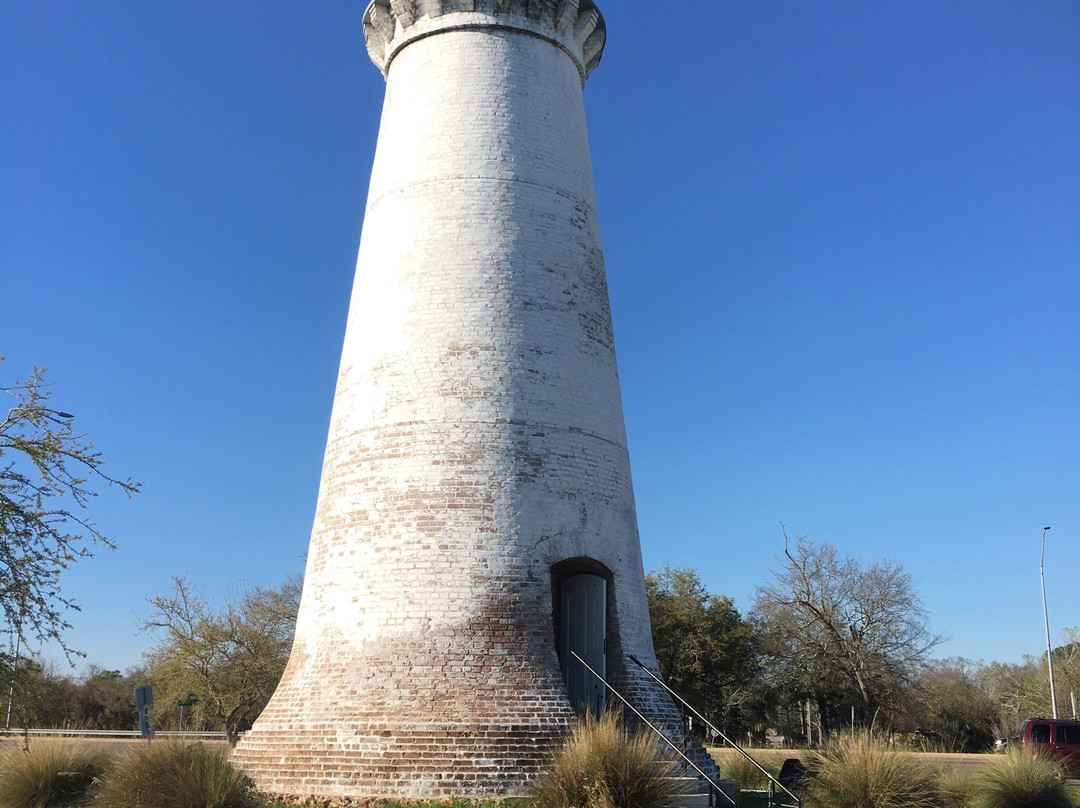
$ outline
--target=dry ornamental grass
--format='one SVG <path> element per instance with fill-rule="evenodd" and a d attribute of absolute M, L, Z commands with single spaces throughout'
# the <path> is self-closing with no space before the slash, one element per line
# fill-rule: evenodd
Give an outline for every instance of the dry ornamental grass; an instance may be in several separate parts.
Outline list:
<path fill-rule="evenodd" d="M 989 766 L 973 776 L 974 792 L 972 799 L 960 808 L 1072 808 L 1073 803 L 1064 784 L 1060 765 L 1054 761 L 1046 758 L 1038 758 L 1020 749 L 1011 749 L 1007 754 L 996 758 Z"/>
<path fill-rule="evenodd" d="M 742 790 L 763 789 L 768 788 L 768 779 L 762 772 L 737 751 L 731 748 L 709 748 L 710 753 L 717 765 L 724 779 L 737 781 Z M 774 777 L 778 776 L 785 760 L 792 757 L 800 757 L 796 753 L 783 750 L 769 749 L 750 749 L 749 753 L 757 763 Z"/>
<path fill-rule="evenodd" d="M 10 745 L 0 750 L 0 808 L 70 808 L 88 804 L 93 797 L 100 776 L 108 764 L 109 756 L 86 745 L 68 741 L 50 739 L 31 743 L 27 747 Z"/>
<path fill-rule="evenodd" d="M 807 761 L 810 775 L 806 784 L 805 808 L 941 808 L 941 796 L 936 784 L 939 772 L 935 767 L 910 753 L 887 748 L 867 734 L 839 741 L 811 755 Z"/>
<path fill-rule="evenodd" d="M 104 780 L 95 808 L 223 808 L 254 808 L 258 805 L 252 781 L 229 762 L 226 749 L 220 746 L 194 742 L 163 740 L 130 747 L 118 755 Z"/>
<path fill-rule="evenodd" d="M 549 768 L 542 776 L 533 792 L 533 804 L 539 808 L 668 808 L 677 794 L 677 788 L 671 777 L 674 772 L 674 765 L 665 758 L 654 739 L 646 734 L 632 734 L 623 726 L 614 710 L 598 719 L 590 716 L 576 726 L 554 755 Z"/>

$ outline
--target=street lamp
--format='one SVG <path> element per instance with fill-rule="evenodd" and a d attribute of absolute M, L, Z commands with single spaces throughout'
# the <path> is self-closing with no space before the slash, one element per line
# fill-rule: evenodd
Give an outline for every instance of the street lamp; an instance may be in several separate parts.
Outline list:
<path fill-rule="evenodd" d="M 1040 558 L 1040 574 L 1042 589 L 1042 596 L 1046 637 L 1047 657 L 1049 674 L 1052 715 L 1054 719 L 1058 719 L 1052 659 L 1052 650 L 1046 603 L 1044 567 L 1045 545 L 1045 536 L 1050 527 L 1050 526 L 1043 527 L 1042 539 L 1042 550 Z"/>

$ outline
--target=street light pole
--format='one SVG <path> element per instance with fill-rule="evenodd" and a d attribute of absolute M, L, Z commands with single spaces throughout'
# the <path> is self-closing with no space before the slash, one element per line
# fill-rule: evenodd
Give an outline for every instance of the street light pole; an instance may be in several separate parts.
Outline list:
<path fill-rule="evenodd" d="M 1044 568 L 1045 544 L 1045 536 L 1050 527 L 1050 526 L 1043 527 L 1042 539 L 1042 550 L 1040 558 L 1040 574 L 1042 589 L 1042 596 L 1046 637 L 1047 657 L 1049 674 L 1052 715 L 1054 719 L 1058 718 L 1052 660 L 1052 651 L 1046 600 Z"/>

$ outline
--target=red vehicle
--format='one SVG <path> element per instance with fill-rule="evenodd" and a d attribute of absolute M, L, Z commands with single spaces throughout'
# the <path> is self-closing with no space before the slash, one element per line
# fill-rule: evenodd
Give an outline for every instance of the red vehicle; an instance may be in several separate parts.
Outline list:
<path fill-rule="evenodd" d="M 1022 748 L 1034 750 L 1035 755 L 1059 758 L 1069 772 L 1075 774 L 1080 773 L 1080 721 L 1072 720 L 1032 718 L 1024 722 L 1017 738 Z"/>

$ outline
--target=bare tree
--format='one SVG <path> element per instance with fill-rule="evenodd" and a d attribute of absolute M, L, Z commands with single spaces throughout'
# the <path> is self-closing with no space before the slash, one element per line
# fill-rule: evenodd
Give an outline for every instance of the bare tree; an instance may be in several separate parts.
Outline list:
<path fill-rule="evenodd" d="M 21 641 L 32 635 L 40 641 L 56 640 L 69 656 L 75 652 L 66 646 L 61 633 L 70 626 L 63 613 L 78 606 L 61 593 L 60 574 L 79 559 L 91 556 L 94 547 L 113 548 L 114 544 L 87 516 L 88 506 L 100 487 L 117 487 L 130 496 L 139 491 L 140 483 L 111 476 L 103 470 L 103 459 L 86 435 L 73 431 L 73 415 L 48 406 L 50 391 L 42 369 L 35 368 L 29 379 L 0 390 L 15 400 L 0 424 L 0 610 Z"/>
<path fill-rule="evenodd" d="M 993 699 L 998 707 L 998 722 L 995 731 L 997 738 L 1009 738 L 1017 733 L 1023 720 L 1035 716 L 1050 714 L 1049 690 L 1045 653 L 1041 655 L 1025 655 L 1022 663 L 1012 663 L 992 662 L 981 667 L 976 674 L 976 679 L 981 689 Z"/>
<path fill-rule="evenodd" d="M 928 630 L 928 616 L 908 574 L 898 565 L 882 562 L 867 565 L 848 556 L 841 557 L 834 546 L 798 538 L 792 550 L 785 533 L 784 557 L 772 584 L 756 590 L 755 612 L 762 628 L 774 682 L 792 695 L 816 700 L 826 732 L 830 719 L 837 720 L 845 707 L 855 707 L 864 722 L 873 722 L 879 710 L 898 698 L 926 662 L 928 652 L 943 640 Z"/>
<path fill-rule="evenodd" d="M 201 715 L 225 730 L 231 743 L 235 743 L 241 732 L 249 728 L 267 703 L 283 673 L 292 642 L 301 588 L 300 578 L 291 577 L 279 588 L 252 588 L 217 610 L 194 590 L 184 578 L 175 578 L 172 595 L 152 597 L 153 614 L 144 622 L 144 629 L 161 633 L 161 643 L 148 654 L 152 680 L 159 693 L 157 717 L 166 720 L 172 705 L 190 692 L 198 698 Z"/>
<path fill-rule="evenodd" d="M 1055 677 L 1059 694 L 1059 709 L 1066 715 L 1076 715 L 1077 701 L 1080 696 L 1080 627 L 1073 626 L 1062 629 L 1062 644 L 1053 651 L 1055 663 Z"/>

